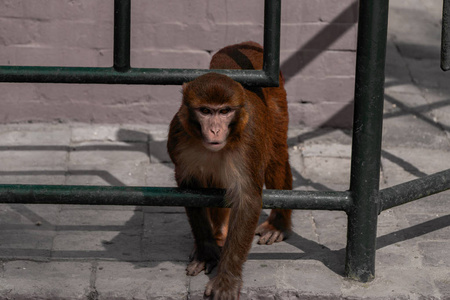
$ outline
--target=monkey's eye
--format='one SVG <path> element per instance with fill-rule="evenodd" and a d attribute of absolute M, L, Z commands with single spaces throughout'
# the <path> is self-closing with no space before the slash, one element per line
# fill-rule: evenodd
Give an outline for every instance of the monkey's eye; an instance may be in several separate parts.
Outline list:
<path fill-rule="evenodd" d="M 230 108 L 223 108 L 225 109 L 221 109 L 219 112 L 220 114 L 224 114 L 224 115 L 229 113 L 231 110 Z"/>
<path fill-rule="evenodd" d="M 211 110 L 210 109 L 205 107 L 201 107 L 200 109 L 199 107 L 199 110 L 202 114 L 207 115 L 207 114 L 211 114 Z"/>

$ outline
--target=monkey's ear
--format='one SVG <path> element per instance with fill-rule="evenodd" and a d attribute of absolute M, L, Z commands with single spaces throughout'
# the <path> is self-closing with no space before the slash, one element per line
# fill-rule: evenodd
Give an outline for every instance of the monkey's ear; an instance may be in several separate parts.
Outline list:
<path fill-rule="evenodd" d="M 180 91 L 183 96 L 183 100 L 186 95 L 186 92 L 188 84 L 187 82 L 184 82 L 181 87 L 181 90 Z"/>

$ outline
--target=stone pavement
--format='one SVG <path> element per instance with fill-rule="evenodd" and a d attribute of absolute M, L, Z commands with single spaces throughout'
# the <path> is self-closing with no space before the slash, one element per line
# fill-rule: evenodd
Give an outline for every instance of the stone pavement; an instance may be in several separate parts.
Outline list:
<path fill-rule="evenodd" d="M 183 208 L 50 205 L 26 205 L 0 205 L 0 299 L 200 299 L 209 276 L 186 277 L 184 271 L 193 242 Z M 295 211 L 293 215 L 294 233 L 288 240 L 269 247 L 254 244 L 245 267 L 241 299 L 450 299 L 450 192 L 445 192 L 382 212 L 379 216 L 375 281 L 368 283 L 354 282 L 343 277 L 345 253 L 347 217 L 344 212 L 312 211 Z M 439 1 L 391 0 L 391 8 L 387 63 L 386 94 L 381 183 L 383 188 L 450 168 L 450 75 L 439 70 Z M 0 183 L 90 185 L 174 186 L 173 167 L 165 151 L 167 125 L 14 124 L 0 125 Z M 291 127 L 289 134 L 290 156 L 296 190 L 348 190 L 351 150 L 351 134 L 349 130 Z"/>

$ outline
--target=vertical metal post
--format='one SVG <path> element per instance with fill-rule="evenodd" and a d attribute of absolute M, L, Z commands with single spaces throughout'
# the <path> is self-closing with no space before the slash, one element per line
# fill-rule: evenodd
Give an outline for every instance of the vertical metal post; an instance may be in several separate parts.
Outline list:
<path fill-rule="evenodd" d="M 348 212 L 348 228 L 346 262 L 346 276 L 356 280 L 366 282 L 372 280 L 375 274 L 375 257 L 377 220 L 380 202 L 378 195 L 379 186 L 383 107 L 384 93 L 384 78 L 389 0 L 360 0 L 357 51 L 355 89 L 355 98 L 352 153 L 350 191 L 354 200 Z"/>
<path fill-rule="evenodd" d="M 446 71 L 450 70 L 450 0 L 444 0 L 443 3 L 443 10 L 442 25 L 441 48 L 441 69 L 445 71 Z"/>
<path fill-rule="evenodd" d="M 263 68 L 266 74 L 268 74 L 272 79 L 272 81 L 278 83 L 279 77 L 280 43 L 280 35 L 281 13 L 281 0 L 265 0 L 264 13 L 264 45 Z"/>
<path fill-rule="evenodd" d="M 131 4 L 131 0 L 115 0 L 114 3 L 114 66 L 113 66 L 116 71 L 125 72 L 130 69 L 130 42 Z"/>

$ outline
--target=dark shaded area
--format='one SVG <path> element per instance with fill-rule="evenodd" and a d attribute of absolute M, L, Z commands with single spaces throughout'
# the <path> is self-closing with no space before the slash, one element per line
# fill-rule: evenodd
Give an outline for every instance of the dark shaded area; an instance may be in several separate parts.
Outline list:
<path fill-rule="evenodd" d="M 349 18 L 349 16 L 357 15 L 358 7 L 358 1 L 355 1 L 330 22 L 330 24 L 317 34 L 302 47 L 288 58 L 285 61 L 280 67 L 285 77 L 287 82 L 309 64 L 313 60 L 323 52 L 329 49 L 331 45 L 341 37 L 345 33 L 354 26 L 354 23 L 348 23 L 350 19 L 354 19 L 356 24 L 356 18 Z M 312 49 L 315 51 L 306 51 Z"/>

